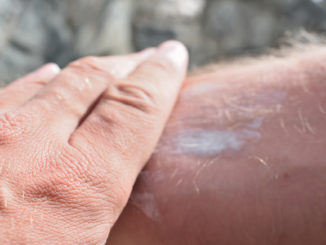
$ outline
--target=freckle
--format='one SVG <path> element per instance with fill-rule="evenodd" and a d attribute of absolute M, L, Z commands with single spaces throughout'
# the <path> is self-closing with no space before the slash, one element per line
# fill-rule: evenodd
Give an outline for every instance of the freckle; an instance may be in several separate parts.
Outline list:
<path fill-rule="evenodd" d="M 287 173 L 285 173 L 282 175 L 283 179 L 287 179 L 285 180 L 289 179 L 290 175 Z"/>

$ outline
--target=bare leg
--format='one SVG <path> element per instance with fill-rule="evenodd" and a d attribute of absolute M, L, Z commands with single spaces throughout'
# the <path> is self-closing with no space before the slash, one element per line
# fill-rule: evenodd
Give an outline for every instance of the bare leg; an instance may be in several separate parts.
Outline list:
<path fill-rule="evenodd" d="M 326 137 L 326 48 L 320 47 L 301 54 L 290 55 L 286 58 L 270 58 L 243 65 L 221 66 L 212 71 L 190 77 L 155 154 L 140 176 L 128 205 L 111 234 L 109 244 L 127 245 L 162 244 L 176 245 L 185 244 L 235 244 L 239 245 L 272 244 L 326 244 L 326 161 L 325 157 Z"/>

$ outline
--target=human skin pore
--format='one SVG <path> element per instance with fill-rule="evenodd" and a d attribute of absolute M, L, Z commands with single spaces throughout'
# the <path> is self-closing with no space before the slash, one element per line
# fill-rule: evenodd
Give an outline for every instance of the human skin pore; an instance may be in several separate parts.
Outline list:
<path fill-rule="evenodd" d="M 211 245 L 287 245 L 326 244 L 326 161 L 325 157 L 326 143 L 326 50 L 325 46 L 307 47 L 299 51 L 291 52 L 280 58 L 267 57 L 239 63 L 220 65 L 193 75 L 187 79 L 179 100 L 155 152 L 138 179 L 128 204 L 112 231 L 107 245 L 196 245 L 200 244 Z"/>
<path fill-rule="evenodd" d="M 20 79 L 0 91 L 0 244 L 22 244 L 27 245 L 52 244 L 105 244 L 112 227 L 126 204 L 137 176 L 152 153 L 173 107 L 187 70 L 188 56 L 185 46 L 175 41 L 169 41 L 156 48 L 151 48 L 142 52 L 125 56 L 109 57 L 87 57 L 73 62 L 61 70 L 53 64 L 47 65 L 36 72 Z"/>

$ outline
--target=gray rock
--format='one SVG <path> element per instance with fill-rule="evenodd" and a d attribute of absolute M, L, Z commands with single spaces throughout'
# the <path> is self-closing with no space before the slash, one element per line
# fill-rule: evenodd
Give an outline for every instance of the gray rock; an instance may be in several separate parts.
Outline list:
<path fill-rule="evenodd" d="M 0 24 L 2 32 L 0 42 L 0 76 L 2 81 L 7 82 L 37 68 L 43 64 L 49 62 L 54 62 L 63 67 L 69 62 L 77 58 L 89 55 L 105 55 L 121 53 L 128 53 L 132 51 L 131 22 L 131 0 L 81 0 L 77 1 L 73 0 L 62 1 L 58 0 L 32 0 L 28 1 L 20 0 L 11 1 L 1 0 L 0 15 Z"/>
<path fill-rule="evenodd" d="M 278 22 L 273 12 L 266 8 L 261 4 L 257 4 L 252 2 L 236 1 L 226 1 L 214 1 L 208 6 L 204 24 L 206 35 L 211 39 L 215 40 L 216 46 L 216 50 L 214 56 L 230 56 L 238 55 L 244 52 L 252 52 L 263 48 L 272 45 L 276 37 L 277 31 L 277 26 Z"/>
<path fill-rule="evenodd" d="M 106 55 L 127 53 L 151 46 L 155 46 L 168 39 L 178 39 L 185 43 L 191 53 L 191 66 L 195 67 L 215 60 L 247 54 L 254 54 L 262 52 L 267 48 L 277 46 L 280 38 L 290 31 L 297 32 L 303 28 L 320 33 L 326 32 L 326 0 L 320 0 L 91 0 L 0 0 L 0 80 L 3 84 L 48 62 L 55 62 L 64 67 L 69 62 L 80 57 L 90 55 Z"/>

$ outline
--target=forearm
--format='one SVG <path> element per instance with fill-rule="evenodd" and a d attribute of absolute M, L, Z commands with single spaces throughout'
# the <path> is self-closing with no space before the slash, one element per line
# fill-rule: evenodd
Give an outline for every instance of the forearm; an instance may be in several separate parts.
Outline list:
<path fill-rule="evenodd" d="M 326 55 L 325 48 L 317 48 L 303 54 L 292 55 L 282 59 L 266 59 L 246 65 L 236 65 L 213 68 L 217 71 L 195 76 L 189 78 L 178 104 L 162 138 L 157 151 L 140 177 L 127 207 L 112 233 L 110 244 L 292 244 L 325 244 L 326 240 L 323 230 L 326 217 L 325 200 L 326 163 L 324 159 L 324 152 L 326 145 L 326 73 L 323 66 Z"/>

